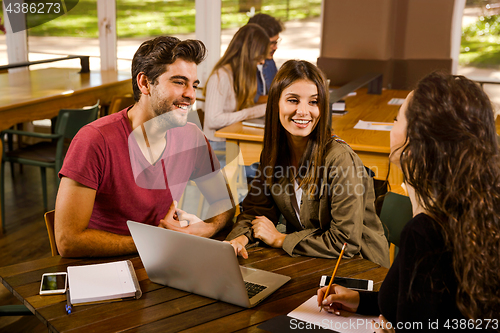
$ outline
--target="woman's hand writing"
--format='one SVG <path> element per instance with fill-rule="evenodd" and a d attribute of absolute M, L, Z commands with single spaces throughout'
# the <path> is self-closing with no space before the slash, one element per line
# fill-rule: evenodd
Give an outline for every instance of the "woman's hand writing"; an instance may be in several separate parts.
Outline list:
<path fill-rule="evenodd" d="M 328 288 L 327 286 L 320 288 L 317 293 L 318 297 L 318 306 L 323 307 L 326 311 L 340 315 L 340 310 L 345 310 L 351 312 L 356 312 L 359 305 L 360 299 L 358 292 L 341 286 L 336 284 L 332 284 L 326 299 L 324 299 L 325 294 Z"/>

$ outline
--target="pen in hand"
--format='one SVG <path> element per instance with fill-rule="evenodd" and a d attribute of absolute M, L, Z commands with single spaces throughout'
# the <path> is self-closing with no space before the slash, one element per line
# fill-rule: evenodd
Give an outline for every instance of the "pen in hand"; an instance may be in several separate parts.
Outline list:
<path fill-rule="evenodd" d="M 339 265 L 344 252 L 346 247 L 347 243 L 344 243 L 344 244 L 337 260 L 337 262 L 332 274 L 329 284 L 326 291 L 324 295 L 323 301 L 326 300 L 326 299 L 328 295 L 332 284 L 334 280 L 335 275 Z M 319 312 L 321 312 L 323 305 L 321 305 L 320 308 Z"/>

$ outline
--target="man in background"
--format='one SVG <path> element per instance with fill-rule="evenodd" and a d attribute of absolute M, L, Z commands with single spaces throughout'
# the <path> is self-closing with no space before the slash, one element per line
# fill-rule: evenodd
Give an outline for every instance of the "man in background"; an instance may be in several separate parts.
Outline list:
<path fill-rule="evenodd" d="M 266 32 L 270 38 L 270 50 L 264 65 L 258 65 L 257 80 L 258 85 L 257 92 L 255 99 L 255 104 L 267 103 L 267 97 L 271 83 L 277 72 L 277 67 L 273 57 L 274 54 L 278 48 L 278 44 L 280 40 L 280 34 L 284 29 L 283 23 L 279 20 L 267 14 L 259 13 L 250 18 L 248 22 L 260 25 Z"/>

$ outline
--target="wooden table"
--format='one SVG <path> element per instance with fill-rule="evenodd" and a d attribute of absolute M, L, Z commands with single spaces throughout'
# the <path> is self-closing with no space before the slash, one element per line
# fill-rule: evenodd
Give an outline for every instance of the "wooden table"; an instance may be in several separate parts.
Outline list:
<path fill-rule="evenodd" d="M 79 74 L 76 68 L 47 68 L 39 70 L 20 69 L 12 73 L 0 73 L 0 131 L 19 123 L 55 117 L 61 108 L 80 108 L 87 105 L 94 105 L 99 98 L 101 105 L 109 103 L 114 95 L 121 95 L 132 92 L 131 75 L 127 72 L 105 71 L 93 71 L 89 73 Z M 3 144 L 0 140 L 0 152 Z"/>
<path fill-rule="evenodd" d="M 288 313 L 315 294 L 321 275 L 330 275 L 336 262 L 334 259 L 322 259 L 307 257 L 290 257 L 283 250 L 259 247 L 249 250 L 249 260 L 239 258 L 240 264 L 254 268 L 262 269 L 290 276 L 291 280 L 261 303 L 252 309 L 248 309 L 163 286 L 150 281 L 139 257 L 131 257 L 143 294 L 139 300 L 80 306 L 73 307 L 73 314 L 67 315 L 65 311 L 66 299 L 64 295 L 42 296 L 38 295 L 42 273 L 50 272 L 65 271 L 67 266 L 89 264 L 126 259 L 122 257 L 111 259 L 66 259 L 56 256 L 0 268 L 0 281 L 38 317 L 52 332 L 115 332 L 125 330 L 148 332 L 169 332 L 186 330 L 190 332 L 226 332 L 239 331 L 252 332 L 261 331 L 257 326 L 274 317 Z M 362 258 L 342 259 L 336 276 L 372 279 L 377 291 L 388 270 Z"/>
<path fill-rule="evenodd" d="M 405 98 L 409 92 L 405 90 L 383 90 L 381 95 L 367 94 L 367 88 L 357 90 L 356 96 L 345 97 L 347 114 L 343 115 L 332 115 L 332 122 L 333 132 L 348 143 L 359 156 L 365 165 L 375 172 L 375 178 L 385 180 L 389 169 L 388 158 L 390 151 L 389 131 L 380 131 L 353 129 L 358 121 L 388 122 L 392 123 L 399 110 L 400 105 L 387 105 L 392 98 Z M 237 169 L 237 165 L 249 165 L 259 161 L 262 146 L 264 131 L 263 129 L 244 126 L 239 122 L 216 131 L 215 136 L 225 138 L 227 142 L 226 155 L 226 160 L 230 166 L 228 170 Z M 396 166 L 392 164 L 389 178 L 389 182 L 393 191 L 401 192 L 401 186 L 403 179 L 402 174 Z M 230 174 L 229 178 L 232 192 L 236 189 L 233 179 Z"/>

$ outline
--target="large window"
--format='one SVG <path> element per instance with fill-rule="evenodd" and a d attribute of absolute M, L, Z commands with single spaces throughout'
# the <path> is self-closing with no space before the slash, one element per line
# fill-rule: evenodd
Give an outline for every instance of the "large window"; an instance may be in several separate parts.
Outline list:
<path fill-rule="evenodd" d="M 195 30 L 195 0 L 116 0 L 118 47 L 118 66 L 122 69 L 130 69 L 129 62 L 140 43 L 148 38 L 160 35 L 173 35 L 183 38 L 193 38 Z M 34 60 L 70 55 L 91 55 L 91 68 L 95 69 L 100 66 L 99 55 L 97 0 L 79 0 L 78 4 L 66 14 L 44 24 L 28 29 L 29 59 Z M 321 0 L 222 0 L 222 15 L 223 43 L 234 34 L 235 30 L 246 23 L 251 15 L 258 12 L 266 13 L 278 18 L 284 22 L 320 16 L 321 8 Z M 0 47 L 0 60 L 3 64 L 7 64 L 6 48 L 4 42 Z M 72 63 L 64 62 L 51 64 L 66 67 L 79 67 L 79 63 L 77 59 Z M 0 31 L 0 40 L 6 37 Z"/>
<path fill-rule="evenodd" d="M 459 62 L 458 73 L 477 80 L 490 80 L 499 82 L 495 84 L 490 83 L 484 84 L 483 88 L 490 98 L 493 103 L 498 114 L 500 110 L 500 0 L 467 0 L 462 22 L 462 38 Z"/>
<path fill-rule="evenodd" d="M 500 69 L 500 1 L 469 0 L 466 4 L 463 17 L 463 29 L 460 58 L 460 65 L 464 66 L 480 68 Z"/>
<path fill-rule="evenodd" d="M 195 0 L 116 0 L 117 12 L 117 32 L 119 38 L 147 37 L 165 34 L 186 34 L 195 32 Z M 270 14 L 284 21 L 319 16 L 321 8 L 321 0 L 222 0 L 222 29 L 240 26 L 246 23 L 253 7 L 255 11 Z M 79 0 L 78 4 L 65 15 L 54 20 L 28 30 L 29 36 L 53 36 L 98 38 L 97 0 Z"/>

